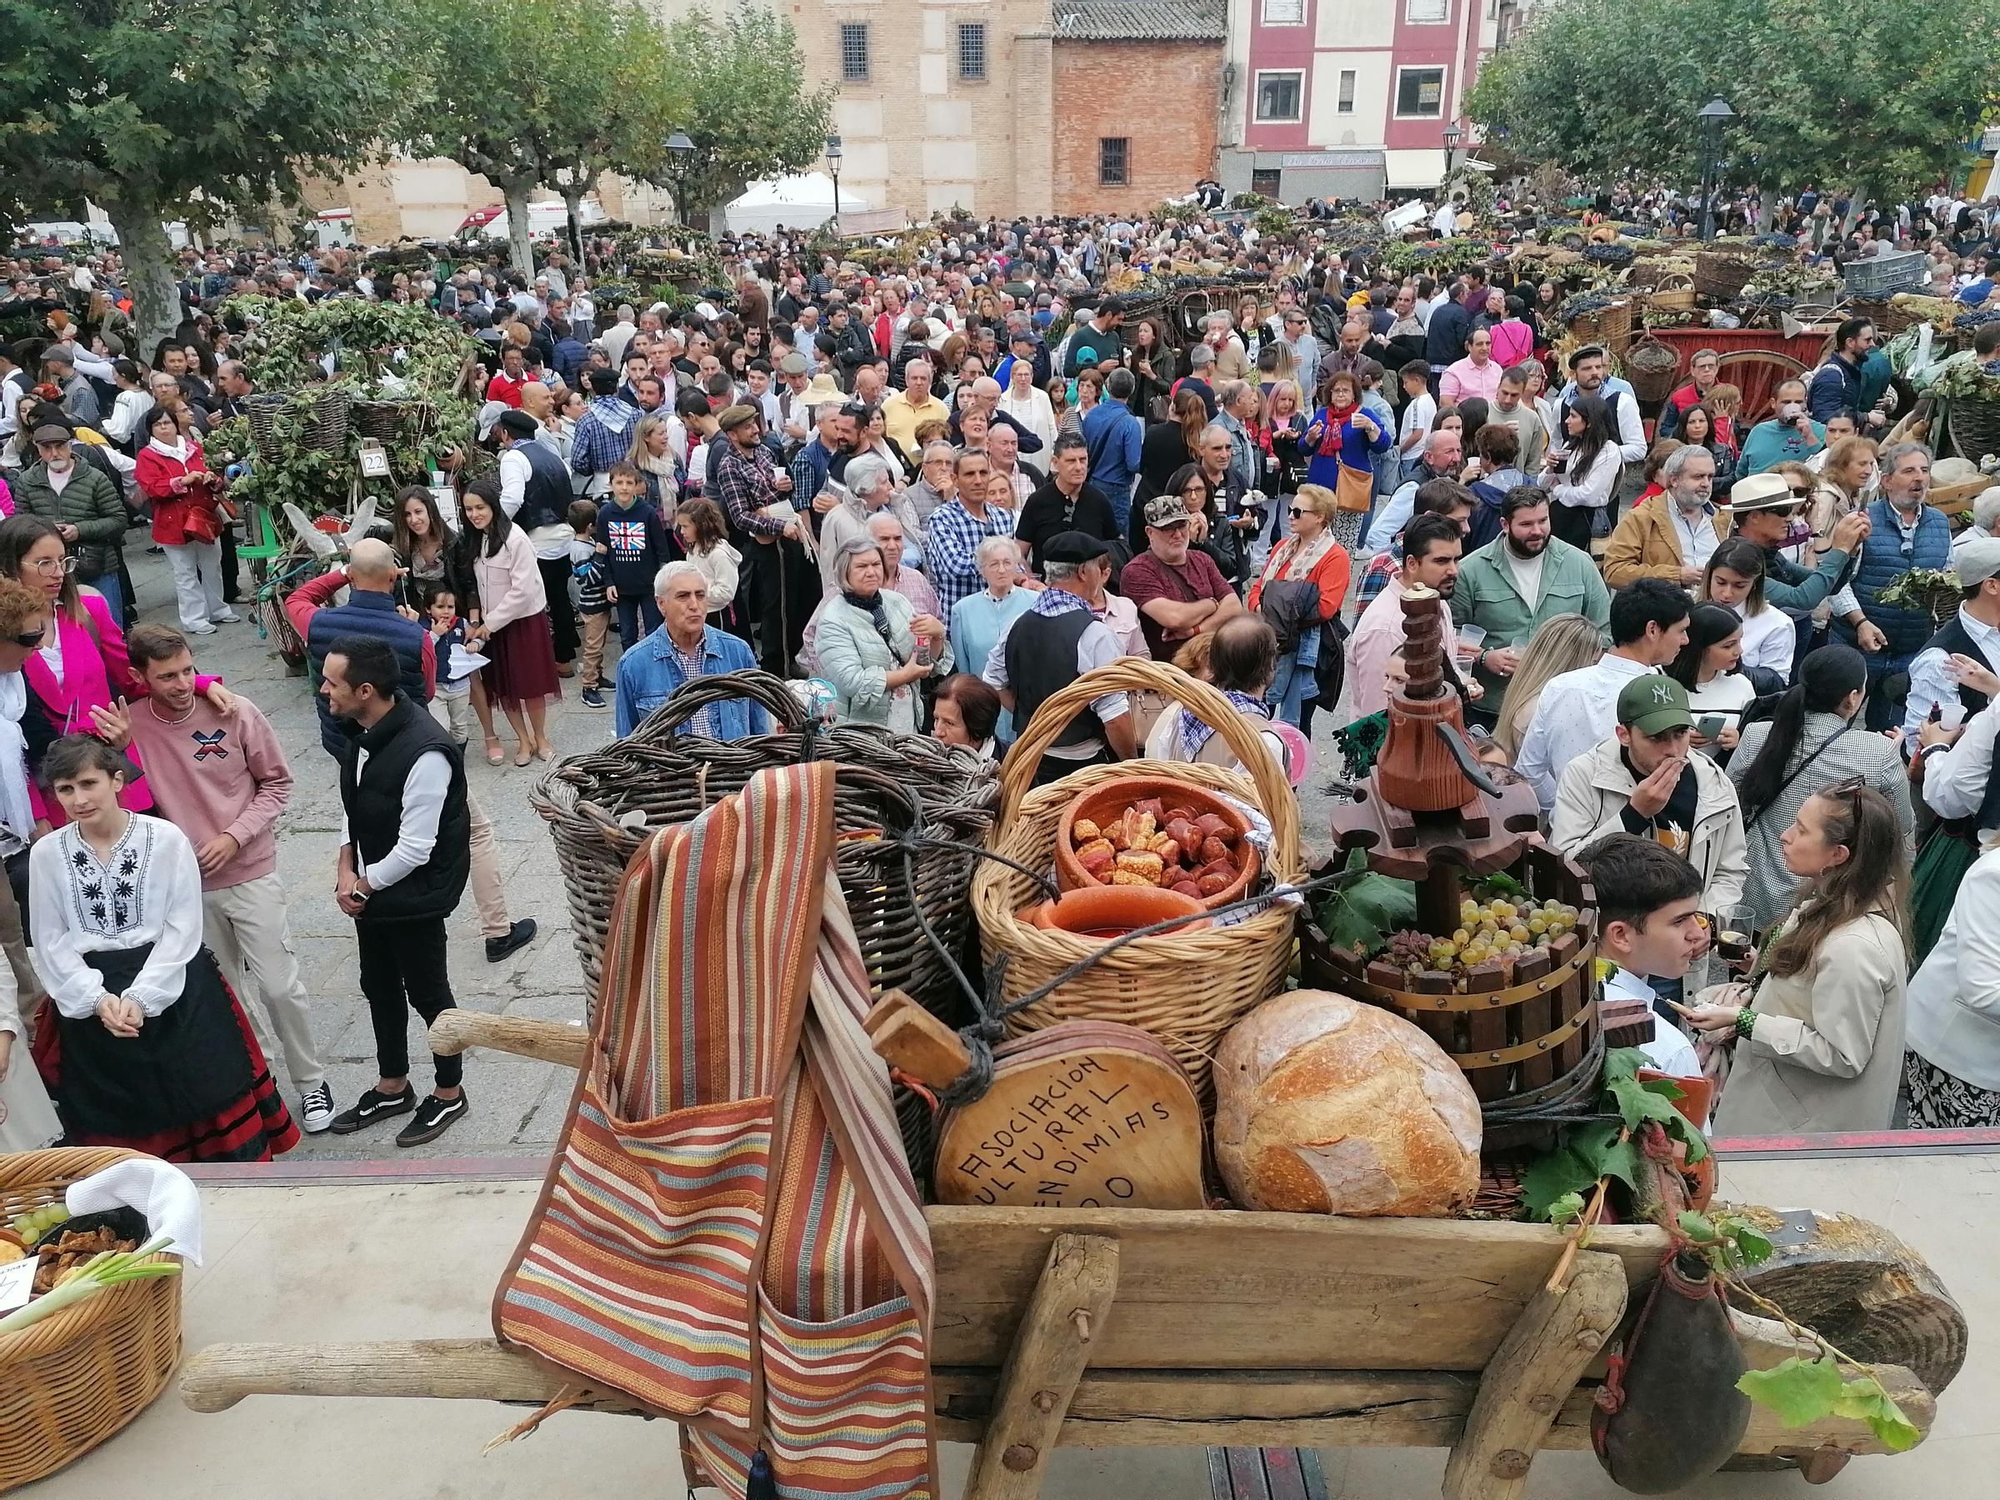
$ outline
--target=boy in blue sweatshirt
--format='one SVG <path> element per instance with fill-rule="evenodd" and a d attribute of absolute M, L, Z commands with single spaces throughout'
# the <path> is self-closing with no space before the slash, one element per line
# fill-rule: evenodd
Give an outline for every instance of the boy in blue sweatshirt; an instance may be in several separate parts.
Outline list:
<path fill-rule="evenodd" d="M 623 461 L 609 470 L 611 498 L 598 509 L 595 526 L 597 541 L 606 548 L 609 576 L 606 598 L 617 608 L 621 649 L 628 651 L 661 624 L 661 618 L 654 596 L 653 581 L 659 569 L 670 559 L 666 529 L 656 509 L 641 498 L 645 479 L 636 465 Z"/>
<path fill-rule="evenodd" d="M 581 637 L 582 703 L 589 709 L 609 708 L 604 692 L 616 685 L 603 679 L 603 663 L 610 616 L 608 546 L 596 540 L 597 504 L 584 498 L 572 501 L 565 515 L 574 532 L 570 553 Z"/>

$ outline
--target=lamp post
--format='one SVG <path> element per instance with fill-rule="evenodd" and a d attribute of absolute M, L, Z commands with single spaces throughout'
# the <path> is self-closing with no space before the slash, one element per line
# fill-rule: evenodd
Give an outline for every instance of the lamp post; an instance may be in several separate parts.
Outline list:
<path fill-rule="evenodd" d="M 695 148 L 694 144 L 684 131 L 676 129 L 664 144 L 669 156 L 674 183 L 675 218 L 677 223 L 684 226 L 689 222 L 685 200 L 687 168 Z"/>
<path fill-rule="evenodd" d="M 838 235 L 840 220 L 839 189 L 840 166 L 843 152 L 841 136 L 836 132 L 825 136 L 824 153 L 828 163 L 833 184 L 834 204 L 831 222 L 834 233 Z"/>
<path fill-rule="evenodd" d="M 1705 241 L 1713 235 L 1713 209 L 1715 156 L 1721 122 L 1735 117 L 1735 111 L 1724 99 L 1718 97 L 1713 99 L 1698 112 L 1697 117 L 1701 122 L 1702 140 L 1702 205 L 1700 238 Z"/>
<path fill-rule="evenodd" d="M 1441 186 L 1449 182 L 1456 149 L 1462 138 L 1462 133 L 1455 122 L 1446 126 L 1442 134 L 1444 149 L 1444 170 Z"/>

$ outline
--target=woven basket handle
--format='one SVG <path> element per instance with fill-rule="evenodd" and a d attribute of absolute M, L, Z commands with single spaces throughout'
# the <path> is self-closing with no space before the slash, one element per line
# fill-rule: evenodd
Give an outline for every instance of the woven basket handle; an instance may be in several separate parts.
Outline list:
<path fill-rule="evenodd" d="M 760 670 L 746 669 L 730 673 L 698 678 L 679 688 L 627 738 L 637 743 L 655 743 L 670 739 L 702 709 L 716 702 L 746 697 L 765 709 L 786 732 L 799 732 L 805 725 L 805 712 L 781 679 Z"/>
<path fill-rule="evenodd" d="M 1279 873 L 1299 870 L 1300 819 L 1297 801 L 1284 774 L 1266 750 L 1256 729 L 1220 691 L 1171 665 L 1140 657 L 1126 657 L 1078 678 L 1041 703 L 1002 764 L 1002 815 L 996 827 L 1005 827 L 1018 815 L 1044 754 L 1071 720 L 1095 698 L 1112 691 L 1153 690 L 1186 708 L 1222 736 L 1255 785 L 1260 803 L 1274 830 L 1274 866 Z"/>

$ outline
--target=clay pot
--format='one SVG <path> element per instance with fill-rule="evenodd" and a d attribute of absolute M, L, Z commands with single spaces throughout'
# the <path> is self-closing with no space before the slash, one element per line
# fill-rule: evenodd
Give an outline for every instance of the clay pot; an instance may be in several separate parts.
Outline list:
<path fill-rule="evenodd" d="M 1212 909 L 1241 899 L 1248 894 L 1260 864 L 1256 850 L 1247 840 L 1251 822 L 1241 811 L 1215 795 L 1190 783 L 1166 777 L 1137 775 L 1112 778 L 1074 797 L 1058 818 L 1055 851 L 1056 883 L 1065 892 L 1100 888 L 1078 863 L 1071 828 L 1081 818 L 1101 824 L 1117 819 L 1127 808 L 1150 798 L 1158 798 L 1166 808 L 1185 807 L 1197 817 L 1212 812 L 1227 820 L 1236 835 L 1232 850 L 1244 860 L 1236 880 L 1223 890 L 1200 900 L 1200 906 Z"/>
<path fill-rule="evenodd" d="M 1167 889 L 1132 885 L 1090 886 L 1065 892 L 1058 901 L 1040 903 L 1020 911 L 1021 919 L 1040 928 L 1066 931 L 1085 938 L 1110 939 L 1170 918 L 1202 912 L 1204 903 Z M 1174 934 L 1193 932 L 1209 925 L 1205 918 L 1173 930 Z"/>

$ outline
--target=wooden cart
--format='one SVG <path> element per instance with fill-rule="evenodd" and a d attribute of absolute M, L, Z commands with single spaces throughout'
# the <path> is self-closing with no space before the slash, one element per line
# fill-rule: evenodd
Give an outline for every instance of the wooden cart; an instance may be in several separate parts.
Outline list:
<path fill-rule="evenodd" d="M 932 1350 L 937 1437 L 977 1445 L 966 1500 L 1023 1500 L 1038 1495 L 1055 1446 L 1371 1446 L 1451 1448 L 1443 1493 L 1454 1500 L 1503 1500 L 1520 1494 L 1536 1451 L 1588 1445 L 1593 1375 L 1632 1290 L 1652 1275 L 1669 1243 L 1655 1227 L 1600 1228 L 1557 1290 L 1546 1287 L 1564 1241 L 1549 1227 L 1468 1221 L 1346 1219 L 1269 1213 L 935 1207 L 926 1210 L 938 1271 Z M 182 1398 L 196 1411 L 220 1411 L 251 1394 L 473 1398 L 542 1405 L 561 1384 L 534 1358 L 487 1338 L 316 1346 L 216 1345 L 192 1357 L 181 1376 Z M 1838 1417 L 1790 1430 L 1756 1407 L 1740 1453 L 1796 1461 L 1812 1479 L 1835 1473 L 1851 1454 L 1884 1452 L 1863 1423 Z M 448 1010 L 432 1027 L 432 1048 L 448 1054 L 477 1044 L 577 1066 L 589 1039 L 576 1027 Z M 1842 1254 L 1839 1299 L 1862 1307 L 1892 1280 L 1906 1298 L 1914 1255 L 1880 1254 L 1872 1276 L 1850 1248 Z M 1765 1368 L 1805 1349 L 1777 1323 L 1733 1313 L 1748 1365 Z M 1902 1366 L 1882 1368 L 1883 1383 L 1917 1427 L 1929 1431 L 1936 1404 L 1925 1382 Z M 587 1392 L 584 1409 L 637 1412 L 617 1393 Z M 1963 1354 L 1963 1321 L 1938 1355 L 1947 1380 Z"/>

